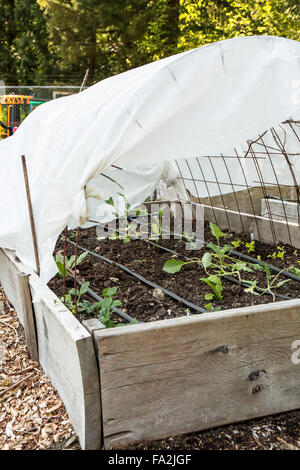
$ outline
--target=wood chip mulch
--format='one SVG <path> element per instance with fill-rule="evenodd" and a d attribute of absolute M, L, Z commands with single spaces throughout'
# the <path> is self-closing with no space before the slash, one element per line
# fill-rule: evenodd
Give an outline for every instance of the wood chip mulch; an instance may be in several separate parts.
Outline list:
<path fill-rule="evenodd" d="M 26 450 L 67 449 L 78 448 L 77 438 L 68 417 L 62 401 L 37 362 L 31 360 L 27 351 L 23 329 L 19 322 L 15 310 L 9 306 L 0 286 L 0 450 Z"/>
<path fill-rule="evenodd" d="M 31 360 L 27 351 L 23 329 L 14 310 L 8 303 L 0 286 L 0 450 L 76 450 L 80 449 L 76 435 L 69 420 L 63 404 L 51 383 L 37 362 Z M 200 449 L 219 450 L 300 450 L 300 410 L 207 431 L 172 437 L 160 441 L 139 443 L 127 447 L 128 450 L 138 449 L 142 450 L 184 450 Z"/>

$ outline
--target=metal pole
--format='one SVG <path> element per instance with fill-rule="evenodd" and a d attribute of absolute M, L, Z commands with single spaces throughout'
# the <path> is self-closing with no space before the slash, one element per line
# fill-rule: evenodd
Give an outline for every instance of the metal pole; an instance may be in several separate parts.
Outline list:
<path fill-rule="evenodd" d="M 22 161 L 24 177 L 26 191 L 28 208 L 29 213 L 31 230 L 33 242 L 34 251 L 36 267 L 36 272 L 39 277 L 40 273 L 40 263 L 39 258 L 37 241 L 33 213 L 31 198 L 29 183 L 28 176 L 26 161 L 25 155 L 21 155 Z"/>

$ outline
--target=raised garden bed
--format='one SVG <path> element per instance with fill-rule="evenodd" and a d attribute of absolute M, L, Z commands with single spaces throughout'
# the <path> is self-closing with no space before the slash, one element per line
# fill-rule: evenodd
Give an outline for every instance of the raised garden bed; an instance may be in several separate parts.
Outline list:
<path fill-rule="evenodd" d="M 220 306 L 223 310 L 199 314 L 180 301 L 176 301 L 167 294 L 151 287 L 115 266 L 89 255 L 79 267 L 79 278 L 90 283 L 90 287 L 100 295 L 103 288 L 118 286 L 117 297 L 122 303 L 121 310 L 142 323 L 115 328 L 104 329 L 98 321 L 91 320 L 85 324 L 89 332 L 77 320 L 87 320 L 87 314 L 78 312 L 78 319 L 68 311 L 54 294 L 50 293 L 34 306 L 38 342 L 39 360 L 66 403 L 66 407 L 84 448 L 100 448 L 100 431 L 105 448 L 115 448 L 143 440 L 157 439 L 298 408 L 300 407 L 300 366 L 292 361 L 294 342 L 300 339 L 300 316 L 299 283 L 293 280 L 276 289 L 276 293 L 293 298 L 287 301 L 267 295 L 259 296 L 244 292 L 244 288 L 223 280 L 223 302 L 213 301 L 214 308 Z M 203 308 L 205 304 L 204 295 L 210 292 L 208 286 L 199 280 L 203 275 L 203 268 L 197 264 L 188 264 L 173 276 L 163 271 L 164 263 L 173 255 L 139 240 L 125 244 L 120 241 L 96 241 L 94 229 L 80 232 L 79 245 L 118 262 L 156 284 Z M 229 242 L 241 242 L 238 248 L 248 254 L 258 256 L 281 269 L 296 262 L 297 256 L 292 247 L 284 247 L 284 259 L 272 256 L 279 251 L 273 246 L 255 242 L 255 252 L 248 253 L 247 243 L 252 242 L 243 236 L 228 235 Z M 16 282 L 1 272 L 0 278 L 10 300 L 23 315 Z M 184 260 L 183 256 L 201 257 L 202 252 L 187 252 L 182 242 L 161 239 L 159 244 L 180 254 L 175 258 Z M 12 254 L 2 253 L 6 263 L 5 272 L 22 269 Z M 50 284 L 59 296 L 63 296 L 63 281 L 58 279 Z M 29 277 L 29 285 L 32 293 L 36 292 L 36 275 Z M 74 245 L 67 243 L 68 256 L 74 253 Z M 70 278 L 66 282 L 66 289 L 73 288 L 74 281 Z M 113 314 L 112 319 L 117 322 L 125 322 Z M 261 270 L 254 274 L 260 279 Z M 100 376 L 97 371 L 96 358 L 100 372 Z M 101 401 L 102 423 L 100 417 Z"/>
<path fill-rule="evenodd" d="M 176 294 L 188 301 L 204 308 L 206 303 L 204 296 L 212 290 L 204 283 L 199 280 L 207 275 L 205 271 L 199 264 L 187 264 L 177 273 L 173 275 L 166 273 L 163 269 L 165 262 L 172 258 L 184 261 L 184 257 L 201 258 L 208 249 L 204 246 L 201 250 L 185 250 L 186 243 L 182 240 L 159 240 L 152 245 L 142 240 L 138 240 L 125 243 L 121 240 L 106 240 L 98 241 L 95 227 L 87 230 L 81 230 L 79 234 L 79 246 L 96 254 L 121 264 L 159 286 Z M 118 267 L 105 262 L 97 256 L 88 255 L 79 267 L 80 278 L 89 282 L 92 289 L 101 294 L 102 290 L 108 287 L 118 287 L 117 297 L 122 303 L 122 310 L 137 320 L 145 322 L 179 317 L 197 313 L 183 303 L 174 300 L 165 294 L 158 292 Z M 265 261 L 281 269 L 287 268 L 292 265 L 300 267 L 297 263 L 297 250 L 288 246 L 278 247 L 255 241 L 251 243 L 251 239 L 245 235 L 228 234 L 225 240 L 234 248 L 242 253 Z M 249 306 L 273 302 L 273 295 L 254 295 L 250 293 L 245 293 L 245 288 L 226 279 L 223 282 L 223 298 L 221 302 L 216 301 L 214 305 L 223 309 Z M 297 299 L 300 295 L 300 281 L 291 281 L 274 290 L 276 301 L 285 300 L 284 296 Z M 256 271 L 250 274 L 242 272 L 242 279 L 257 279 L 259 286 L 266 287 L 266 276 L 264 271 Z M 50 286 L 59 296 L 63 296 L 63 280 L 56 279 L 50 282 Z M 216 242 L 207 223 L 205 229 L 205 240 L 212 243 Z M 72 237 L 66 248 L 67 257 L 74 254 L 74 244 Z M 74 280 L 70 277 L 65 281 L 67 290 L 74 286 Z M 63 248 L 63 236 L 57 247 L 58 251 Z M 282 275 L 278 277 L 278 282 L 286 279 Z M 84 314 L 78 314 L 83 319 L 89 318 Z M 84 251 L 80 248 L 79 253 Z"/>

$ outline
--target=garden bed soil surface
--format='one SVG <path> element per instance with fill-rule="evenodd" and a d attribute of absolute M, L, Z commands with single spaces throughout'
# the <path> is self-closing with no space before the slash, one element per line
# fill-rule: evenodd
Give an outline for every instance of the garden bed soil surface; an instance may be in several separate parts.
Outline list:
<path fill-rule="evenodd" d="M 209 287 L 199 279 L 207 276 L 203 268 L 195 263 L 183 266 L 180 272 L 172 275 L 163 271 L 164 263 L 171 258 L 171 254 L 150 245 L 144 240 L 134 240 L 126 244 L 121 240 L 97 240 L 96 227 L 79 230 L 79 245 L 126 266 L 131 270 L 139 274 L 170 291 L 199 306 L 204 307 L 207 302 L 204 298 L 205 294 L 212 292 Z M 118 267 L 111 265 L 89 254 L 78 268 L 78 276 L 81 281 L 90 281 L 90 286 L 99 296 L 104 288 L 116 286 L 118 289 L 116 297 L 123 303 L 119 308 L 138 321 L 147 322 L 190 315 L 197 312 L 144 284 Z M 278 251 L 276 246 L 254 241 L 254 251 L 249 252 L 245 244 L 251 242 L 250 237 L 244 234 L 238 236 L 229 232 L 226 238 L 221 239 L 222 245 L 238 241 L 239 245 L 236 250 L 250 255 L 255 258 L 259 255 L 263 261 L 277 266 L 281 269 L 286 268 L 292 265 L 297 267 L 298 253 L 293 247 L 284 246 L 284 259 L 267 257 Z M 236 308 L 268 303 L 273 301 L 272 295 L 256 295 L 245 292 L 243 287 L 223 279 L 223 297 L 222 302 L 215 301 L 213 305 L 222 309 Z M 177 259 L 183 260 L 180 254 L 188 257 L 201 257 L 208 248 L 204 247 L 199 250 L 187 250 L 185 241 L 172 239 L 166 240 L 160 239 L 156 243 L 180 253 Z M 300 282 L 293 280 L 273 291 L 293 298 L 300 298 Z M 258 286 L 266 288 L 266 277 L 264 272 L 256 271 L 251 274 L 242 272 L 242 279 L 258 280 Z M 63 280 L 57 279 L 50 282 L 50 287 L 60 298 L 63 294 Z M 217 243 L 215 239 L 211 234 L 209 225 L 205 223 L 205 242 Z M 64 235 L 59 239 L 56 249 L 62 256 L 64 248 Z M 75 246 L 66 242 L 66 252 L 69 257 L 75 252 Z M 74 286 L 74 280 L 69 276 L 66 281 L 66 292 Z M 75 232 L 69 232 L 68 236 L 75 242 Z M 113 315 L 112 319 L 117 322 L 122 322 L 120 318 Z M 87 319 L 86 314 L 79 314 L 79 319 Z M 285 280 L 282 274 L 277 281 Z M 78 255 L 83 252 L 79 248 Z M 276 301 L 283 300 L 276 297 Z"/>

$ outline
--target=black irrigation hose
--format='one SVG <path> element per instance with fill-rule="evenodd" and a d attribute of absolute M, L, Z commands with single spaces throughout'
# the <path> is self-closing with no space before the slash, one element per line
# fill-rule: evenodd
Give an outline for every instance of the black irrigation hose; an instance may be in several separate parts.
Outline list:
<path fill-rule="evenodd" d="M 254 290 L 259 293 L 262 293 L 268 295 L 275 295 L 275 296 L 284 300 L 292 300 L 292 298 L 288 296 L 274 292 L 273 294 L 270 292 L 265 290 L 258 287 L 257 286 Z M 183 257 L 185 260 L 189 261 L 192 259 L 177 252 L 159 245 L 152 242 L 148 242 L 148 243 L 161 249 L 167 252 Z M 246 288 L 249 287 L 249 283 L 242 281 L 241 283 L 237 280 L 230 276 L 224 275 L 226 276 L 221 276 L 225 279 L 237 285 L 241 285 L 241 286 Z"/>
<path fill-rule="evenodd" d="M 189 261 L 192 259 L 172 250 L 164 247 L 156 243 L 152 242 L 148 240 L 144 240 L 145 242 L 162 250 L 178 256 L 182 256 L 185 260 Z M 263 289 L 256 287 L 254 292 L 260 293 L 266 295 L 273 295 L 284 300 L 292 300 L 292 297 L 286 296 L 282 294 L 274 292 L 272 293 Z M 243 281 L 241 282 L 230 276 L 225 275 L 223 278 L 234 284 L 239 285 L 245 288 L 249 287 L 248 283 Z M 258 264 L 263 263 L 253 258 L 238 252 L 233 251 L 231 252 L 236 254 L 241 255 L 241 257 L 245 256 L 245 260 L 246 259 L 252 260 Z M 266 264 L 271 268 L 269 269 L 274 268 L 275 272 L 280 272 L 280 269 L 274 266 Z M 192 239 L 192 241 L 202 243 L 205 245 L 209 245 L 211 243 L 205 242 L 201 242 L 196 239 Z M 295 275 L 295 280 L 299 281 L 300 279 Z M 174 231 L 169 233 L 172 235 L 175 235 Z M 137 238 L 133 238 L 134 240 L 138 240 Z M 285 273 L 288 274 L 290 273 Z"/>
<path fill-rule="evenodd" d="M 284 300 L 292 300 L 292 297 L 286 296 L 282 294 L 274 292 L 272 293 L 263 289 L 256 287 L 254 292 L 260 293 L 266 295 L 273 295 Z M 183 257 L 186 260 L 190 262 L 191 258 L 185 256 L 173 250 L 169 249 L 150 241 L 144 240 L 149 244 L 172 254 Z M 246 288 L 250 286 L 248 283 L 243 281 L 241 282 L 230 276 L 226 275 L 222 277 L 230 282 L 241 286 Z M 262 264 L 264 262 L 260 262 L 254 258 L 248 256 L 238 252 L 232 251 L 231 254 L 240 255 L 240 257 L 250 260 L 252 260 L 258 264 Z M 265 263 L 268 267 L 278 273 L 282 270 L 272 265 Z M 211 245 L 211 243 L 205 242 L 201 242 L 195 238 L 190 241 L 202 243 L 205 245 Z M 300 278 L 296 276 L 291 274 L 291 278 L 300 282 Z M 174 232 L 170 232 L 171 236 L 176 234 Z M 288 276 L 291 273 L 285 272 Z"/>
<path fill-rule="evenodd" d="M 122 318 L 130 323 L 130 322 L 135 321 L 133 320 L 135 319 L 128 315 L 124 312 L 120 310 L 113 306 L 112 311 Z M 99 302 L 102 302 L 104 299 L 97 294 L 90 288 L 88 288 L 86 292 L 89 295 L 95 300 Z M 76 279 L 76 282 L 81 286 L 85 283 L 83 282 L 78 279 Z"/>
<path fill-rule="evenodd" d="M 162 290 L 166 295 L 175 300 L 198 312 L 198 313 L 202 313 L 207 312 L 207 310 L 179 296 L 157 284 L 134 272 L 125 266 L 115 261 L 109 259 L 96 253 L 89 250 L 79 245 L 78 244 L 78 248 L 89 253 L 91 255 L 98 258 L 107 263 L 118 267 L 125 272 L 126 272 L 148 286 L 154 288 L 158 288 Z M 66 239 L 68 243 L 75 245 L 75 243 L 69 239 Z"/>
<path fill-rule="evenodd" d="M 289 271 L 281 271 L 281 269 L 273 265 L 257 260 L 257 259 L 250 256 L 233 250 L 233 251 L 230 252 L 235 256 L 257 264 L 261 265 L 265 264 L 271 270 L 277 273 L 280 273 L 287 278 L 300 282 L 300 277 L 288 272 Z"/>
<path fill-rule="evenodd" d="M 244 259 L 252 263 L 257 264 L 262 266 L 264 264 L 272 271 L 278 273 L 289 279 L 299 282 L 300 282 L 300 277 L 296 275 L 283 270 L 283 271 L 279 268 L 275 266 L 262 261 L 257 260 L 257 259 L 250 256 L 234 250 L 232 250 L 231 253 L 233 256 Z M 194 238 L 190 241 L 197 243 L 201 243 L 207 246 L 208 245 L 214 245 L 211 243 L 198 240 Z M 172 235 L 177 235 L 173 232 L 169 232 L 171 236 Z M 131 221 L 131 217 L 127 217 L 130 219 Z"/>

